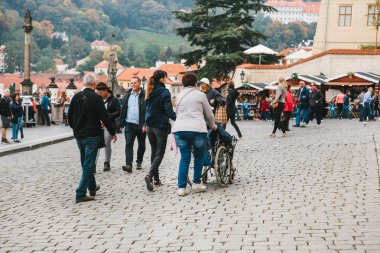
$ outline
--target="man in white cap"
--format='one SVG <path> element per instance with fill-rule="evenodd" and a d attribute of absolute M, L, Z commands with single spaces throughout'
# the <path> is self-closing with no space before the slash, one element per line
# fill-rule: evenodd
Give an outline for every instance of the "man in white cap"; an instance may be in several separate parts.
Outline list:
<path fill-rule="evenodd" d="M 200 83 L 201 89 L 206 95 L 211 106 L 214 107 L 214 111 L 218 105 L 225 105 L 226 102 L 222 95 L 216 90 L 212 87 L 211 88 L 210 82 L 208 78 L 202 78 L 199 83 Z"/>

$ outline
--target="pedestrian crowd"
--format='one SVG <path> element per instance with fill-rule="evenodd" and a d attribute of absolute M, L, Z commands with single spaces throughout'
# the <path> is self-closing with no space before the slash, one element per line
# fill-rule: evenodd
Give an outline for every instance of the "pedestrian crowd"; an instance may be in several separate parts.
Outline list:
<path fill-rule="evenodd" d="M 236 130 L 239 137 L 243 137 L 235 121 L 236 110 L 236 101 L 239 95 L 232 82 L 230 83 L 228 96 L 225 98 L 210 85 L 210 81 L 206 78 L 202 78 L 199 83 L 196 75 L 191 73 L 185 74 L 182 79 L 183 91 L 178 95 L 174 109 L 170 93 L 165 84 L 168 78 L 166 71 L 156 70 L 149 79 L 146 90 L 141 88 L 141 79 L 136 76 L 132 78 L 130 88 L 122 98 L 117 98 L 105 83 L 97 83 L 96 75 L 90 74 L 85 75 L 84 80 L 85 89 L 74 95 L 68 107 L 67 116 L 68 123 L 73 130 L 79 150 L 82 169 L 82 173 L 75 197 L 77 203 L 94 200 L 97 192 L 100 188 L 95 179 L 97 157 L 100 148 L 104 147 L 105 157 L 103 171 L 111 171 L 112 142 L 117 142 L 117 131 L 123 129 L 125 141 L 125 165 L 120 169 L 131 174 L 134 169 L 141 170 L 146 148 L 146 138 L 147 136 L 151 150 L 150 165 L 147 173 L 143 179 L 148 191 L 154 191 L 154 187 L 160 187 L 162 183 L 160 176 L 160 166 L 164 158 L 169 134 L 173 134 L 174 145 L 179 149 L 181 156 L 178 172 L 178 195 L 183 196 L 189 194 L 186 189 L 191 156 L 194 156 L 194 175 L 191 186 L 193 192 L 204 192 L 207 188 L 201 181 L 202 168 L 206 165 L 207 153 L 208 133 L 217 130 L 219 124 L 222 134 L 229 120 Z M 137 148 L 137 156 L 134 165 L 134 145 L 136 138 L 138 143 Z"/>

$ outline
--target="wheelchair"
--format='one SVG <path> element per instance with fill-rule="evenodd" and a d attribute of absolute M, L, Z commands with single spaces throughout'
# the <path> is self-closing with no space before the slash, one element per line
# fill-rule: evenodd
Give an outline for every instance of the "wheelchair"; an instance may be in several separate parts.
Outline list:
<path fill-rule="evenodd" d="M 209 132 L 208 136 L 207 147 L 207 160 L 203 169 L 201 177 L 202 183 L 207 184 L 214 176 L 217 183 L 220 187 L 224 187 L 228 185 L 233 183 L 237 171 L 233 164 L 233 159 L 235 147 L 237 142 L 237 138 L 228 134 L 228 141 L 223 141 L 220 135 L 220 130 Z M 189 185 L 192 186 L 192 178 L 189 174 L 187 180 Z M 191 168 L 189 171 L 193 171 Z"/>

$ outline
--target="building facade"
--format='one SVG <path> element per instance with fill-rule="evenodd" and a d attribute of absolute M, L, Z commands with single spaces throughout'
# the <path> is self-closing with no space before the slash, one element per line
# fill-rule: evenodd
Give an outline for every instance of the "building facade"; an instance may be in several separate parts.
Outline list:
<path fill-rule="evenodd" d="M 277 12 L 265 13 L 265 15 L 269 16 L 272 20 L 277 21 L 284 23 L 288 23 L 298 21 L 310 23 L 318 21 L 320 4 L 319 2 L 304 2 L 301 0 L 288 1 L 282 0 L 271 0 L 267 2 L 266 1 L 265 5 L 273 7 L 277 9 Z"/>
<path fill-rule="evenodd" d="M 374 20 L 378 11 L 374 5 L 376 1 L 374 0 L 321 0 L 320 16 L 319 19 L 313 47 L 313 54 L 317 54 L 326 50 L 339 48 L 342 49 L 357 49 L 364 45 L 375 45 L 376 41 L 376 30 L 373 25 Z"/>

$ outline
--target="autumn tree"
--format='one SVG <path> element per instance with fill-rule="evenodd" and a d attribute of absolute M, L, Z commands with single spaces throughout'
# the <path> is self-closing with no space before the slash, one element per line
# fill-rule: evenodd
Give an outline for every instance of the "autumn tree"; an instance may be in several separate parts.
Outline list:
<path fill-rule="evenodd" d="M 195 64 L 200 65 L 204 60 L 207 64 L 199 71 L 201 76 L 206 76 L 210 78 L 224 79 L 234 70 L 237 65 L 243 63 L 247 57 L 244 53 L 245 50 L 258 44 L 261 39 L 266 39 L 266 36 L 262 33 L 253 29 L 253 25 L 256 15 L 259 11 L 273 11 L 273 8 L 263 5 L 262 1 L 252 0 L 196 0 L 191 12 L 181 11 L 175 11 L 174 14 L 176 18 L 182 22 L 185 26 L 177 29 L 177 34 L 186 38 L 195 49 L 181 55 L 185 59 L 188 66 Z"/>

